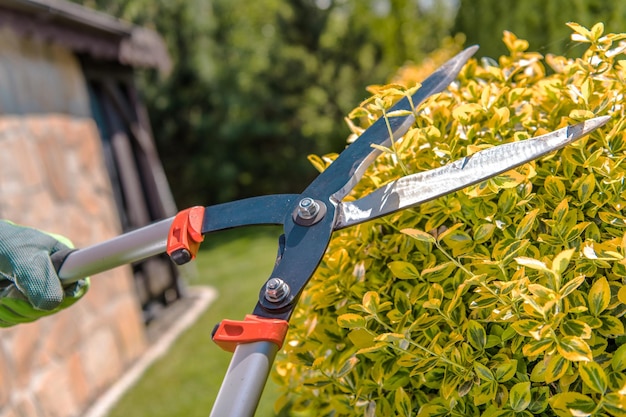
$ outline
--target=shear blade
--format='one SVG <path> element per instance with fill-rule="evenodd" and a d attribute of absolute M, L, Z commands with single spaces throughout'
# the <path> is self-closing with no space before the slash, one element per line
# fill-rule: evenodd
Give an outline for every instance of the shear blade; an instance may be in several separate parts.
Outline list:
<path fill-rule="evenodd" d="M 366 169 L 381 152 L 371 146 L 375 144 L 384 145 L 404 135 L 415 121 L 415 117 L 412 113 L 406 115 L 390 117 L 386 120 L 382 117 L 371 126 L 354 142 L 340 154 L 338 158 L 308 186 L 303 195 L 324 197 L 332 194 L 333 200 L 339 201 L 347 195 L 361 178 Z M 428 77 L 410 99 L 405 97 L 393 106 L 388 112 L 392 113 L 402 110 L 411 111 L 432 95 L 442 92 L 454 81 L 465 64 L 477 50 L 477 45 L 467 48 L 446 62 Z"/>
<path fill-rule="evenodd" d="M 355 201 L 340 204 L 336 229 L 340 229 L 411 207 L 415 206 L 485 180 L 524 164 L 563 147 L 575 141 L 608 122 L 610 116 L 601 116 L 531 139 L 500 145 L 480 151 L 472 155 L 455 161 L 442 167 L 406 176 L 394 181 L 366 196 Z"/>

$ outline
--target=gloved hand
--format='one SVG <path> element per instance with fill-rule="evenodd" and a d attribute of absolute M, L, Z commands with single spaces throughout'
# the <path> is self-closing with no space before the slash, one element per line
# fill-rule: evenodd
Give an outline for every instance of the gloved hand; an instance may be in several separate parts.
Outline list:
<path fill-rule="evenodd" d="M 19 226 L 7 221 L 0 220 L 0 327 L 8 327 L 20 323 L 31 322 L 70 306 L 87 292 L 89 285 L 88 278 L 63 286 L 58 276 L 50 256 L 54 253 L 61 251 L 71 251 L 71 242 L 65 238 L 57 235 L 46 234 L 35 229 Z"/>

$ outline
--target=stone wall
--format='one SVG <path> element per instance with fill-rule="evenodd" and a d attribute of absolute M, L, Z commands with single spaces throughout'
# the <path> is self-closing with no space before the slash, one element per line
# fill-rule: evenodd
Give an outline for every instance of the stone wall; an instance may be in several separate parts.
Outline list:
<path fill-rule="evenodd" d="M 0 111 L 0 217 L 67 236 L 79 247 L 103 241 L 119 234 L 120 229 L 108 176 L 104 164 L 97 128 L 91 118 L 48 108 L 33 113 L 21 110 L 16 101 L 33 105 L 38 90 L 29 89 L 26 95 L 13 85 L 7 86 L 7 78 L 28 84 L 29 72 L 36 77 L 49 71 L 55 74 L 54 89 L 62 92 L 63 97 L 46 96 L 53 109 L 55 101 L 69 103 L 76 113 L 89 113 L 87 97 L 79 66 L 70 53 L 42 44 L 24 46 L 24 42 L 0 31 L 0 91 L 2 107 Z M 89 293 L 71 308 L 37 322 L 0 330 L 0 417 L 62 417 L 79 416 L 88 406 L 146 347 L 144 328 L 129 267 L 122 267 L 93 277 Z M 20 67 L 45 66 L 20 73 Z M 29 51 L 26 58 L 17 54 L 18 50 Z M 72 86 L 72 90 L 63 89 L 63 85 Z"/>

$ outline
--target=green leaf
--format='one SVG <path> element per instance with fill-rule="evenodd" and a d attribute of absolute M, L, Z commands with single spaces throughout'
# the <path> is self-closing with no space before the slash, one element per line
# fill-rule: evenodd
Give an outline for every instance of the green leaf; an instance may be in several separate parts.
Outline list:
<path fill-rule="evenodd" d="M 364 317 L 357 314 L 351 313 L 341 314 L 337 319 L 337 322 L 339 326 L 343 328 L 354 329 L 361 328 L 365 327 L 366 322 Z"/>
<path fill-rule="evenodd" d="M 615 371 L 620 372 L 626 369 L 626 345 L 622 344 L 624 345 L 619 346 L 613 354 L 611 361 L 611 366 Z"/>
<path fill-rule="evenodd" d="M 395 410 L 398 416 L 407 417 L 412 417 L 412 406 L 410 398 L 402 387 L 395 389 L 394 402 Z"/>
<path fill-rule="evenodd" d="M 582 203 L 587 202 L 591 197 L 595 189 L 596 185 L 596 180 L 594 174 L 588 174 L 580 184 L 578 190 L 578 200 Z"/>
<path fill-rule="evenodd" d="M 556 412 L 558 416 L 587 416 L 594 412 L 596 404 L 591 398 L 583 394 L 576 392 L 564 392 L 555 394 L 549 401 L 550 407 Z"/>
<path fill-rule="evenodd" d="M 468 321 L 467 334 L 467 338 L 469 342 L 475 349 L 480 350 L 484 350 L 487 338 L 486 332 L 484 328 L 479 322 L 472 320 Z"/>
<path fill-rule="evenodd" d="M 418 374 L 423 374 L 431 370 L 437 365 L 439 361 L 439 357 L 429 357 L 418 361 L 413 367 L 411 371 L 411 376 L 420 375 Z"/>
<path fill-rule="evenodd" d="M 406 338 L 403 334 L 397 333 L 382 333 L 375 337 L 375 341 L 385 342 L 389 343 L 398 342 L 405 340 L 406 340 Z"/>
<path fill-rule="evenodd" d="M 604 410 L 608 412 L 610 415 L 622 417 L 626 416 L 626 395 L 619 393 L 609 393 L 603 397 L 602 405 Z"/>
<path fill-rule="evenodd" d="M 521 382 L 516 384 L 511 388 L 509 396 L 509 403 L 511 407 L 514 411 L 520 412 L 526 409 L 529 405 L 531 401 L 530 382 Z"/>
<path fill-rule="evenodd" d="M 337 372 L 332 375 L 336 378 L 341 378 L 345 376 L 356 366 L 359 361 L 359 360 L 356 356 L 352 356 L 347 360 Z"/>
<path fill-rule="evenodd" d="M 545 375 L 545 383 L 551 383 L 558 380 L 566 373 L 569 368 L 569 362 L 563 357 L 559 354 L 552 354 L 547 360 L 546 370 Z"/>
<path fill-rule="evenodd" d="M 561 252 L 554 257 L 552 265 L 552 270 L 555 274 L 560 275 L 564 273 L 568 266 L 575 251 L 575 249 L 570 249 Z"/>
<path fill-rule="evenodd" d="M 516 257 L 515 260 L 519 265 L 527 267 L 532 269 L 551 273 L 552 271 L 547 267 L 545 263 L 536 259 L 531 258 L 527 257 Z"/>
<path fill-rule="evenodd" d="M 496 225 L 489 223 L 483 223 L 474 229 L 473 236 L 474 242 L 478 244 L 485 242 L 491 238 L 493 234 L 496 229 Z"/>
<path fill-rule="evenodd" d="M 606 375 L 602 367 L 598 363 L 594 362 L 587 362 L 585 363 L 581 363 L 579 367 L 579 373 L 581 378 L 585 384 L 587 386 L 595 392 L 598 393 L 603 394 L 606 392 L 608 384 L 608 380 Z"/>
<path fill-rule="evenodd" d="M 560 288 L 559 293 L 562 298 L 566 297 L 579 287 L 584 281 L 585 283 L 585 277 L 584 275 L 580 275 L 568 281 Z"/>
<path fill-rule="evenodd" d="M 592 315 L 596 317 L 603 311 L 607 308 L 610 302 L 611 294 L 609 285 L 607 280 L 605 277 L 601 277 L 596 279 L 590 289 L 587 297 L 588 301 L 589 311 Z"/>
<path fill-rule="evenodd" d="M 562 338 L 558 341 L 557 348 L 558 352 L 566 359 L 573 362 L 580 361 L 584 362 L 593 360 L 593 356 L 589 345 L 580 337 L 567 336 Z"/>
<path fill-rule="evenodd" d="M 560 328 L 562 332 L 565 336 L 571 336 L 580 337 L 584 339 L 590 338 L 592 329 L 588 324 L 580 320 L 564 320 L 561 325 Z"/>
<path fill-rule="evenodd" d="M 557 206 L 554 211 L 552 217 L 557 223 L 560 223 L 565 218 L 569 211 L 569 204 L 567 199 L 563 199 Z"/>
<path fill-rule="evenodd" d="M 518 223 L 515 233 L 515 238 L 520 239 L 524 238 L 532 228 L 539 210 L 540 209 L 534 209 L 525 215 L 523 219 Z"/>
<path fill-rule="evenodd" d="M 431 268 L 426 268 L 422 270 L 421 276 L 423 280 L 434 283 L 442 281 L 447 278 L 449 278 L 457 267 L 454 263 L 450 261 L 441 263 Z"/>
<path fill-rule="evenodd" d="M 614 316 L 610 315 L 603 315 L 599 317 L 602 322 L 602 326 L 597 330 L 600 334 L 606 337 L 615 337 L 619 336 L 624 335 L 625 331 L 624 326 L 620 319 Z"/>
<path fill-rule="evenodd" d="M 376 315 L 379 311 L 380 297 L 378 293 L 374 291 L 369 291 L 364 294 L 362 301 L 362 306 L 365 312 Z"/>
<path fill-rule="evenodd" d="M 396 278 L 403 279 L 411 279 L 420 277 L 420 273 L 413 264 L 403 261 L 393 261 L 387 264 L 388 267 Z"/>
<path fill-rule="evenodd" d="M 470 306 L 470 308 L 475 309 L 481 309 L 493 306 L 495 304 L 498 302 L 498 298 L 496 296 L 489 294 L 486 294 L 482 295 L 476 299 L 471 301 Z"/>
<path fill-rule="evenodd" d="M 445 244 L 452 249 L 453 256 L 459 256 L 464 254 L 470 251 L 474 247 L 474 243 L 470 235 L 464 231 L 456 229 L 456 230 L 449 231 L 444 232 L 440 238 Z"/>
<path fill-rule="evenodd" d="M 401 229 L 401 233 L 405 234 L 417 240 L 424 242 L 435 243 L 436 241 L 434 237 L 428 233 L 425 232 L 421 230 L 409 228 Z"/>
<path fill-rule="evenodd" d="M 550 388 L 546 386 L 541 386 L 539 387 L 535 387 L 531 389 L 531 395 L 532 399 L 529 405 L 527 410 L 532 413 L 533 416 L 537 416 L 544 412 L 548 405 L 548 401 L 551 395 L 550 392 Z"/>
<path fill-rule="evenodd" d="M 533 357 L 538 355 L 553 347 L 554 343 L 552 339 L 547 338 L 543 338 L 538 340 L 532 340 L 523 346 L 522 352 L 525 356 L 529 357 Z"/>
<path fill-rule="evenodd" d="M 519 334 L 523 336 L 530 337 L 536 337 L 532 334 L 536 334 L 543 324 L 537 320 L 527 319 L 521 319 L 523 320 L 518 320 L 511 323 L 511 327 Z"/>
<path fill-rule="evenodd" d="M 517 370 L 517 360 L 511 359 L 494 367 L 493 372 L 496 380 L 500 383 L 506 382 L 507 381 L 514 377 Z"/>
<path fill-rule="evenodd" d="M 440 404 L 426 404 L 420 408 L 417 417 L 444 417 L 450 415 L 450 411 L 447 408 Z"/>
<path fill-rule="evenodd" d="M 446 399 L 450 398 L 450 397 L 456 393 L 459 386 L 461 382 L 462 378 L 461 376 L 457 375 L 448 368 L 445 373 L 445 375 L 440 388 L 441 396 Z"/>
<path fill-rule="evenodd" d="M 354 346 L 358 349 L 369 348 L 375 344 L 374 340 L 374 336 L 370 332 L 362 328 L 358 328 L 348 333 L 348 337 Z"/>
<path fill-rule="evenodd" d="M 566 189 L 564 185 L 562 180 L 556 177 L 552 176 L 547 176 L 544 182 L 544 187 L 548 193 L 558 201 L 562 201 L 565 197 L 566 193 Z"/>
<path fill-rule="evenodd" d="M 494 375 L 492 373 L 486 366 L 478 362 L 474 362 L 473 366 L 476 373 L 476 374 L 480 379 L 488 381 L 495 381 Z"/>

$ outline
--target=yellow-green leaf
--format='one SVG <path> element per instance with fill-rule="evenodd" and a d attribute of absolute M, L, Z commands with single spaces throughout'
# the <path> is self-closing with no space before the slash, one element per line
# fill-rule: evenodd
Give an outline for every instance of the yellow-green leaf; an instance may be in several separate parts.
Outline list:
<path fill-rule="evenodd" d="M 400 387 L 395 390 L 394 401 L 395 410 L 398 414 L 398 416 L 404 417 L 408 417 L 412 416 L 412 408 L 411 399 L 402 387 Z"/>
<path fill-rule="evenodd" d="M 388 267 L 396 278 L 403 279 L 411 279 L 416 278 L 420 276 L 419 272 L 414 265 L 408 262 L 402 261 L 393 261 L 387 264 Z"/>
<path fill-rule="evenodd" d="M 571 37 L 572 41 L 583 42 L 590 42 L 592 36 L 590 31 L 586 28 L 577 23 L 573 22 L 569 22 L 565 23 L 575 32 Z"/>
<path fill-rule="evenodd" d="M 534 209 L 526 214 L 518 224 L 516 229 L 515 236 L 516 239 L 523 239 L 532 228 L 539 210 L 540 209 Z"/>
<path fill-rule="evenodd" d="M 587 297 L 588 301 L 589 312 L 596 317 L 603 311 L 607 308 L 610 302 L 611 293 L 610 291 L 610 287 L 606 278 L 601 276 L 600 278 L 596 279 L 590 289 Z"/>
<path fill-rule="evenodd" d="M 458 256 L 466 253 L 472 249 L 474 245 L 474 243 L 470 235 L 463 231 L 458 229 L 452 230 L 449 229 L 440 236 L 438 240 L 443 240 L 452 250 L 454 256 Z"/>
<path fill-rule="evenodd" d="M 531 401 L 530 382 L 521 382 L 516 384 L 511 388 L 509 396 L 509 403 L 511 407 L 514 411 L 520 412 L 526 409 L 529 405 Z"/>
<path fill-rule="evenodd" d="M 374 314 L 378 313 L 380 301 L 380 297 L 378 293 L 374 291 L 369 291 L 364 294 L 362 301 L 362 305 L 365 311 L 369 313 Z"/>
<path fill-rule="evenodd" d="M 359 361 L 359 360 L 356 356 L 352 356 L 345 362 L 344 363 L 340 369 L 333 375 L 336 378 L 341 378 L 348 374 L 355 367 Z"/>
<path fill-rule="evenodd" d="M 556 394 L 551 398 L 549 400 L 549 404 L 559 417 L 564 416 L 570 417 L 573 416 L 590 416 L 596 408 L 596 403 L 589 397 L 583 394 L 576 392 L 565 392 Z"/>
<path fill-rule="evenodd" d="M 561 252 L 554 257 L 552 264 L 552 271 L 559 275 L 563 274 L 567 268 L 576 249 L 570 249 Z"/>
<path fill-rule="evenodd" d="M 588 174 L 580 184 L 578 191 L 578 198 L 581 203 L 584 203 L 588 201 L 595 190 L 596 184 L 596 180 L 594 174 Z"/>
<path fill-rule="evenodd" d="M 617 349 L 613 354 L 611 361 L 611 366 L 615 371 L 620 372 L 626 369 L 626 345 L 623 344 L 617 348 Z"/>
<path fill-rule="evenodd" d="M 431 235 L 421 230 L 409 228 L 401 229 L 401 233 L 405 234 L 415 239 L 420 241 L 433 243 L 435 242 L 435 238 Z"/>
<path fill-rule="evenodd" d="M 542 323 L 536 320 L 528 319 L 524 319 L 520 320 L 517 320 L 511 323 L 511 327 L 519 334 L 523 336 L 530 337 L 534 337 L 533 334 L 537 332 L 541 327 Z"/>
<path fill-rule="evenodd" d="M 600 334 L 606 337 L 612 337 L 623 336 L 625 332 L 624 326 L 620 319 L 620 318 L 607 314 L 606 314 L 599 317 L 602 322 L 602 326 L 597 330 Z"/>
<path fill-rule="evenodd" d="M 470 320 L 468 323 L 467 334 L 467 338 L 470 344 L 476 349 L 480 350 L 484 349 L 485 345 L 487 341 L 487 335 L 485 330 L 483 326 L 478 322 L 474 320 Z"/>
<path fill-rule="evenodd" d="M 626 286 L 623 286 L 619 289 L 618 294 L 618 299 L 622 304 L 626 304 Z"/>
<path fill-rule="evenodd" d="M 357 314 L 351 313 L 341 314 L 337 319 L 337 322 L 340 327 L 345 328 L 352 329 L 361 328 L 365 327 L 365 322 L 366 324 L 365 318 Z"/>
<path fill-rule="evenodd" d="M 558 341 L 557 348 L 558 352 L 566 359 L 573 362 L 582 361 L 584 362 L 593 360 L 593 356 L 589 346 L 582 338 L 573 336 L 565 336 Z"/>
<path fill-rule="evenodd" d="M 495 381 L 494 375 L 492 373 L 486 366 L 478 362 L 474 362 L 473 366 L 476 373 L 476 374 L 480 379 L 488 381 Z"/>
<path fill-rule="evenodd" d="M 428 282 L 434 283 L 435 282 L 439 282 L 447 278 L 449 278 L 457 267 L 453 262 L 443 262 L 431 268 L 427 268 L 423 269 L 421 275 L 422 279 Z"/>
<path fill-rule="evenodd" d="M 569 367 L 569 363 L 564 357 L 559 354 L 554 354 L 547 358 L 547 361 L 545 375 L 545 383 L 551 383 L 558 380 L 568 371 Z"/>
<path fill-rule="evenodd" d="M 559 201 L 563 200 L 566 194 L 566 188 L 561 179 L 554 176 L 547 176 L 544 182 L 544 187 L 549 194 Z"/>
<path fill-rule="evenodd" d="M 597 22 L 591 29 L 591 37 L 593 41 L 595 41 L 599 40 L 602 35 L 604 31 L 604 24 L 601 22 Z"/>
<path fill-rule="evenodd" d="M 606 375 L 602 367 L 598 363 L 594 362 L 588 362 L 586 363 L 581 363 L 579 367 L 579 373 L 581 378 L 586 385 L 595 392 L 602 394 L 605 394 L 608 384 L 608 380 Z"/>
<path fill-rule="evenodd" d="M 489 223 L 483 223 L 474 229 L 473 236 L 474 242 L 478 244 L 486 241 L 490 239 L 496 229 L 496 225 Z"/>
<path fill-rule="evenodd" d="M 538 355 L 553 347 L 554 341 L 548 338 L 544 338 L 539 340 L 532 340 L 525 345 L 522 349 L 523 355 L 529 357 L 533 357 Z"/>
<path fill-rule="evenodd" d="M 580 320 L 570 319 L 572 320 L 564 320 L 561 325 L 560 328 L 562 332 L 565 336 L 574 336 L 579 337 L 583 339 L 590 339 L 592 330 L 588 324 Z"/>
<path fill-rule="evenodd" d="M 475 103 L 467 103 L 457 106 L 452 112 L 453 118 L 457 120 L 463 124 L 471 124 L 472 120 L 481 114 L 482 108 L 479 104 Z"/>
<path fill-rule="evenodd" d="M 557 223 L 560 223 L 565 217 L 568 214 L 569 210 L 569 204 L 567 199 L 563 199 L 557 206 L 554 211 L 552 217 Z"/>
<path fill-rule="evenodd" d="M 578 276 L 573 278 L 564 284 L 559 291 L 560 296 L 564 298 L 570 294 L 578 288 L 585 280 L 585 276 L 584 275 L 580 275 Z"/>
<path fill-rule="evenodd" d="M 514 259 L 518 264 L 529 268 L 545 272 L 551 272 L 551 270 L 547 267 L 545 263 L 536 259 L 531 258 L 527 257 L 518 257 Z"/>
<path fill-rule="evenodd" d="M 517 360 L 511 359 L 494 367 L 493 372 L 496 380 L 500 383 L 505 382 L 509 380 L 514 377 L 517 369 Z"/>

